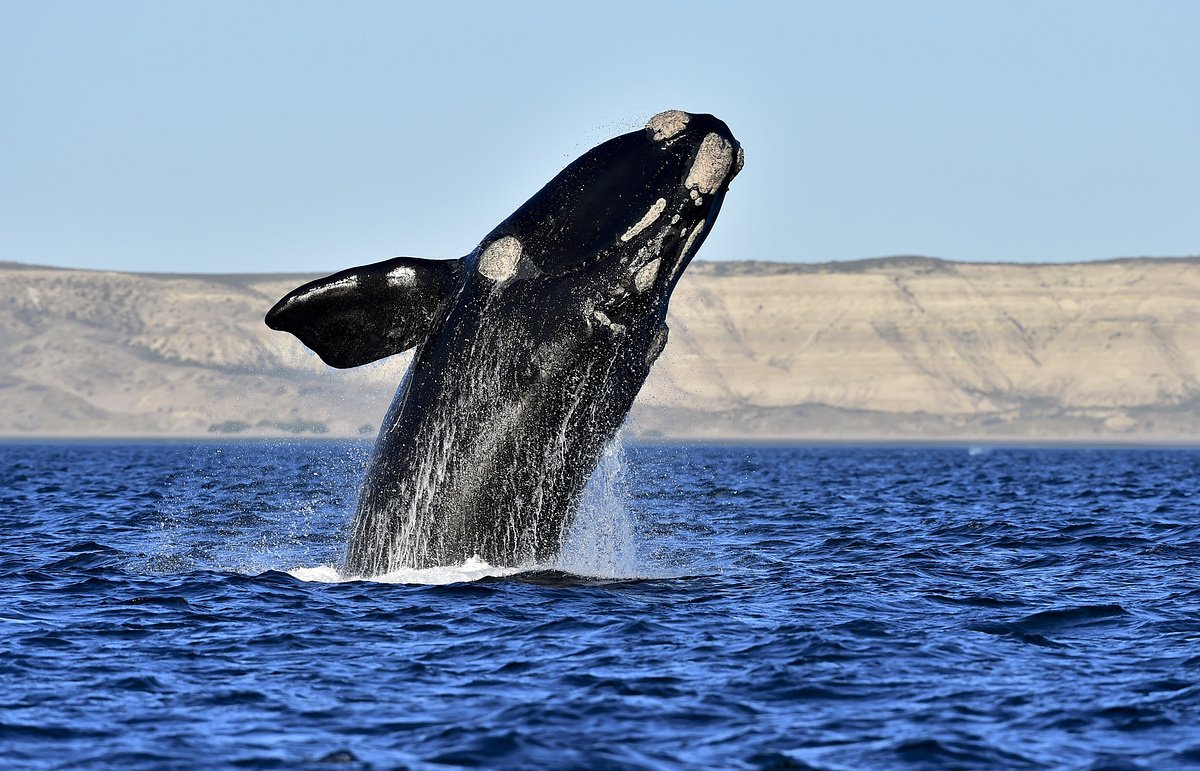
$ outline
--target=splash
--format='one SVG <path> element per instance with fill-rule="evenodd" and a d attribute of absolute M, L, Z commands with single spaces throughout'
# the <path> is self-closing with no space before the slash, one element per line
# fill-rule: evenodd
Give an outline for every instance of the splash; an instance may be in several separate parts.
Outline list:
<path fill-rule="evenodd" d="M 488 294 L 480 311 L 479 327 L 464 340 L 464 359 L 477 364 L 471 377 L 441 384 L 440 398 L 421 416 L 414 439 L 389 439 L 404 410 L 411 381 L 402 383 L 386 419 L 353 519 L 345 558 L 346 570 L 365 576 L 388 574 L 402 569 L 462 563 L 470 554 L 501 564 L 543 564 L 559 553 L 572 524 L 572 511 L 585 479 L 582 471 L 592 467 L 612 427 L 595 405 L 624 399 L 616 373 L 622 353 L 615 343 L 578 361 L 559 348 L 542 346 L 534 353 L 538 369 L 556 373 L 579 368 L 579 377 L 562 378 L 545 399 L 525 398 L 519 374 L 502 354 L 526 331 L 491 306 L 495 298 Z M 486 432 L 470 428 L 485 424 Z"/>
<path fill-rule="evenodd" d="M 461 565 L 425 568 L 401 569 L 365 579 L 359 576 L 347 576 L 331 565 L 323 565 L 311 568 L 299 567 L 285 572 L 301 581 L 321 583 L 340 583 L 354 581 L 367 581 L 375 583 L 429 585 L 443 585 L 476 581 L 487 578 L 502 577 L 521 573 L 528 568 L 493 566 L 477 558 L 471 558 Z"/>
<path fill-rule="evenodd" d="M 626 455 L 622 435 L 618 434 L 608 445 L 584 491 L 578 512 L 554 567 L 567 573 L 598 578 L 636 578 L 647 574 L 640 555 L 637 522 L 629 507 L 630 496 L 626 471 Z"/>
<path fill-rule="evenodd" d="M 140 572 L 168 574 L 197 570 L 225 571 L 249 575 L 282 570 L 303 581 L 334 583 L 364 579 L 341 571 L 340 557 L 346 535 L 348 505 L 363 473 L 367 447 L 361 443 L 249 442 L 193 445 L 188 452 L 189 469 L 173 476 L 164 489 L 164 499 L 155 509 L 156 527 L 130 568 Z M 641 552 L 639 522 L 631 506 L 625 445 L 619 435 L 606 447 L 586 487 L 559 556 L 551 560 L 513 566 L 492 565 L 477 555 L 460 563 L 418 567 L 395 567 L 369 579 L 376 582 L 436 585 L 550 571 L 586 579 L 634 579 L 659 576 Z"/>
<path fill-rule="evenodd" d="M 298 567 L 285 571 L 299 580 L 323 583 L 362 581 L 394 584 L 439 585 L 518 575 L 532 572 L 555 571 L 582 578 L 633 579 L 651 577 L 657 573 L 643 560 L 639 546 L 637 519 L 631 511 L 624 445 L 619 434 L 607 447 L 584 492 L 576 518 L 558 558 L 551 563 L 516 566 L 494 566 L 475 556 L 461 564 L 420 568 L 399 568 L 368 578 L 343 573 L 335 566 L 326 564 L 315 567 Z"/>

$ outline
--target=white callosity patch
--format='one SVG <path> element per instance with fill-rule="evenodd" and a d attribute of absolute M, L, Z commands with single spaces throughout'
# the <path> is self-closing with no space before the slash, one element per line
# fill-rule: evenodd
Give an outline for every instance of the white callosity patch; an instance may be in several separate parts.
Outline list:
<path fill-rule="evenodd" d="M 674 274 L 671 280 L 675 280 L 689 261 L 686 257 L 691 251 L 696 240 L 705 228 L 705 222 L 700 221 L 692 230 L 688 236 L 680 253 L 680 258 L 674 269 Z"/>
<path fill-rule="evenodd" d="M 661 256 L 665 241 L 676 234 L 675 228 L 667 226 L 662 228 L 639 249 L 629 265 L 630 272 L 635 290 L 639 292 L 644 292 L 654 284 L 661 267 Z"/>
<path fill-rule="evenodd" d="M 653 116 L 648 122 L 646 128 L 652 132 L 654 141 L 663 141 L 675 136 L 684 130 L 690 118 L 688 113 L 678 110 L 668 110 Z"/>
<path fill-rule="evenodd" d="M 728 140 L 715 133 L 709 133 L 702 141 L 692 166 L 685 181 L 685 186 L 691 193 L 693 200 L 699 203 L 699 195 L 714 193 L 726 178 L 734 160 L 733 146 Z"/>
<path fill-rule="evenodd" d="M 593 308 L 590 316 L 604 326 L 616 333 L 624 333 L 626 329 L 625 325 L 614 322 L 611 319 L 603 310 Z"/>
<path fill-rule="evenodd" d="M 416 274 L 414 270 L 409 267 L 402 266 L 393 269 L 387 273 L 387 284 L 392 287 L 411 286 L 415 285 Z"/>
<path fill-rule="evenodd" d="M 491 243 L 480 257 L 478 268 L 480 273 L 493 281 L 500 282 L 507 280 L 515 273 L 523 251 L 522 244 L 517 238 L 510 236 L 505 236 Z"/>
<path fill-rule="evenodd" d="M 636 289 L 640 292 L 644 292 L 652 286 L 657 275 L 660 265 L 660 259 L 655 259 L 641 268 L 636 274 L 634 280 Z"/>
<path fill-rule="evenodd" d="M 623 234 L 620 240 L 626 243 L 637 235 L 659 218 L 667 206 L 667 202 L 665 198 L 659 198 L 639 221 Z"/>
<path fill-rule="evenodd" d="M 687 255 L 691 249 L 696 239 L 704 229 L 705 224 L 703 221 L 698 223 L 691 232 L 687 239 L 681 252 L 681 255 Z"/>
<path fill-rule="evenodd" d="M 646 355 L 646 362 L 647 366 L 652 365 L 665 348 L 668 339 L 669 329 L 664 323 L 656 331 Z"/>

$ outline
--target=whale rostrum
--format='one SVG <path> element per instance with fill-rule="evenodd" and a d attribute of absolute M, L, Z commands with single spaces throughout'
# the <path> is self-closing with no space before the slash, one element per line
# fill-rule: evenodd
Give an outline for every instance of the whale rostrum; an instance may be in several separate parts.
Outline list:
<path fill-rule="evenodd" d="M 581 493 L 607 443 L 614 437 L 667 339 L 666 311 L 674 286 L 715 222 L 729 184 L 743 164 L 742 149 L 725 124 L 713 116 L 672 110 L 652 117 L 645 129 L 613 138 L 576 159 L 459 260 L 432 260 L 402 257 L 346 270 L 301 286 L 283 297 L 265 316 L 269 327 L 291 333 L 333 367 L 355 367 L 416 347 L 413 359 L 382 424 L 359 496 L 345 556 L 345 574 L 369 577 L 399 569 L 459 564 L 475 556 L 495 565 L 545 564 L 556 557 L 575 516 Z"/>

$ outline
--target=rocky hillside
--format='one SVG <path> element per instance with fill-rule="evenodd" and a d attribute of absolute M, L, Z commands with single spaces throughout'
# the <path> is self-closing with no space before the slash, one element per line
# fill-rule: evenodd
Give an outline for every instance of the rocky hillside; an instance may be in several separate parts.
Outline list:
<path fill-rule="evenodd" d="M 817 265 L 758 263 L 695 263 L 684 277 L 672 303 L 671 338 L 631 418 L 632 432 L 640 436 L 859 439 L 1008 439 L 1195 442 L 1200 439 L 1200 259 L 1142 259 L 1068 265 L 962 264 L 919 257 Z M 265 435 L 287 433 L 351 436 L 373 434 L 407 362 L 406 356 L 353 371 L 330 370 L 289 336 L 265 328 L 261 316 L 282 294 L 312 276 L 121 274 L 0 264 L 0 436 L 151 436 Z"/>

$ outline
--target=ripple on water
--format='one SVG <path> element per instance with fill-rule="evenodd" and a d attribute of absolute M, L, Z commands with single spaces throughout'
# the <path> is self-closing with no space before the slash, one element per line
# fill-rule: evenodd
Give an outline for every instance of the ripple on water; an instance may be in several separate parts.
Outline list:
<path fill-rule="evenodd" d="M 221 767 L 408 767 L 841 768 L 1181 767 L 1199 760 L 1200 656 L 1195 653 L 1200 523 L 1188 503 L 1200 499 L 1200 452 L 1184 451 L 731 447 L 635 447 L 609 461 L 558 564 L 499 569 L 474 559 L 458 566 L 398 571 L 365 582 L 338 572 L 348 517 L 368 445 L 320 443 L 2 445 L 0 573 L 0 731 L 8 763 L 17 767 L 160 768 L 204 762 Z"/>

